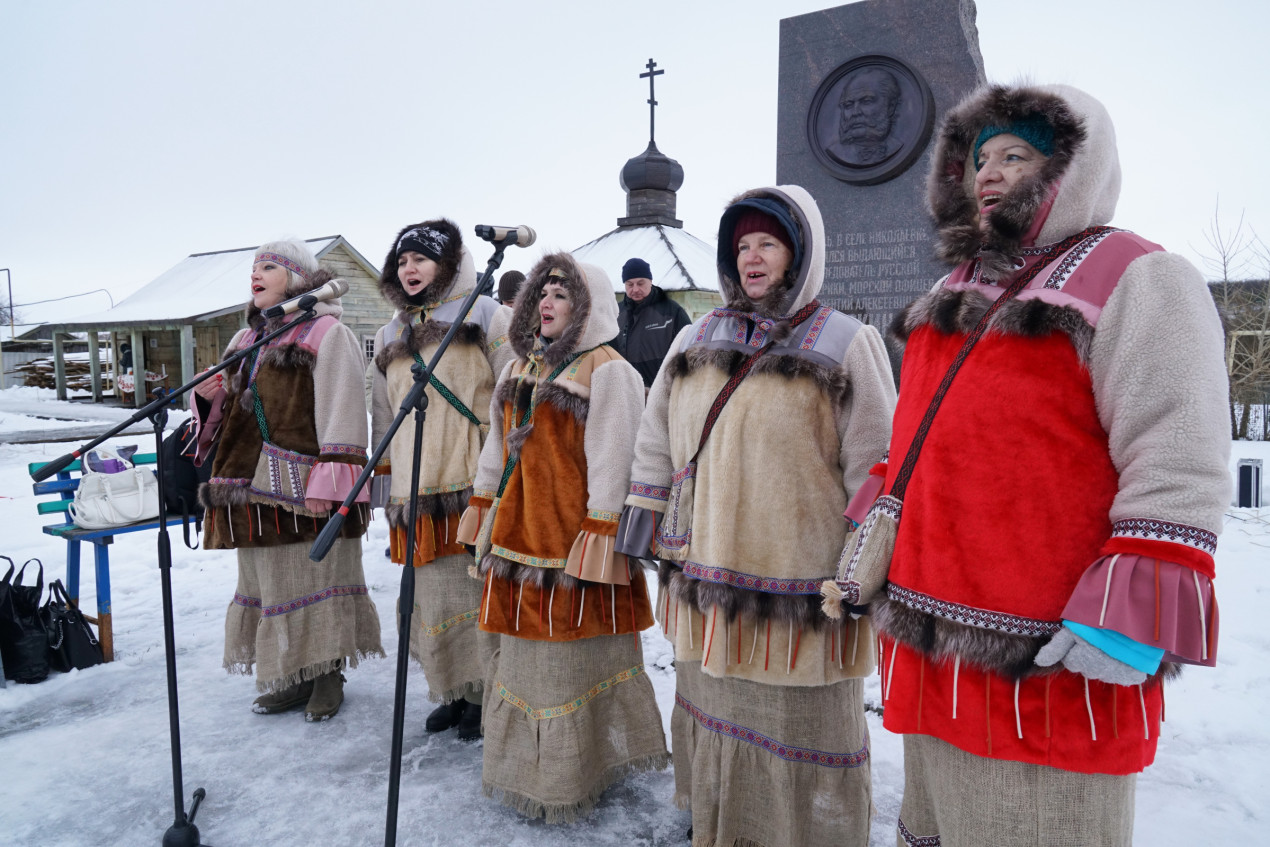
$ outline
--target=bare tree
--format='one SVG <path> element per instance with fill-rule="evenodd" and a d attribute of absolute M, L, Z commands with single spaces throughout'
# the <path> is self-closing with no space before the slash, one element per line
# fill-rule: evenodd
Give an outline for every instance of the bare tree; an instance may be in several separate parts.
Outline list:
<path fill-rule="evenodd" d="M 1224 355 L 1229 382 L 1231 432 L 1234 439 L 1248 439 L 1253 407 L 1259 407 L 1262 439 L 1269 437 L 1266 407 L 1270 397 L 1270 278 L 1249 276 L 1263 270 L 1270 276 L 1270 249 L 1245 222 L 1242 214 L 1233 228 L 1223 226 L 1218 205 L 1215 209 L 1212 222 L 1204 234 L 1209 252 L 1205 254 L 1205 263 L 1213 279 L 1209 285 L 1222 321 L 1225 340 Z"/>

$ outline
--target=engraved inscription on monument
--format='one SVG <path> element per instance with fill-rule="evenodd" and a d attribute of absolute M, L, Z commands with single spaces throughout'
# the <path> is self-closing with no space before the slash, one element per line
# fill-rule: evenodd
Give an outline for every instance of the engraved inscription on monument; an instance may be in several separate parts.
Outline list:
<path fill-rule="evenodd" d="M 807 138 L 810 149 L 824 168 L 840 180 L 855 185 L 873 185 L 892 179 L 907 170 L 924 151 L 932 131 L 935 113 L 934 101 L 925 80 L 900 59 L 880 54 L 857 57 L 839 66 L 822 81 L 813 98 L 807 116 Z"/>
<path fill-rule="evenodd" d="M 869 316 L 867 321 L 885 330 L 899 310 L 930 288 L 932 281 L 925 261 L 931 249 L 929 228 L 924 227 L 855 231 L 826 231 L 826 267 L 824 289 L 826 298 L 837 303 L 839 308 L 850 313 Z"/>

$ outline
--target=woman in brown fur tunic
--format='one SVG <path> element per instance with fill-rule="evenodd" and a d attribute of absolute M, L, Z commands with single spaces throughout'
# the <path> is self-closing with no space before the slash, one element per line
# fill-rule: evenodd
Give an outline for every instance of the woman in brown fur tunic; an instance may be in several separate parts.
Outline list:
<path fill-rule="evenodd" d="M 195 412 L 204 423 L 199 443 L 219 442 L 210 482 L 201 487 L 200 497 L 208 512 L 205 548 L 238 550 L 238 584 L 226 618 L 225 667 L 246 674 L 255 666 L 260 695 L 252 709 L 265 715 L 304 705 L 306 721 L 326 720 L 337 713 L 343 700 L 342 667 L 353 667 L 366 655 L 383 655 L 377 612 L 367 592 L 361 561 L 361 537 L 367 512 L 362 504 L 350 511 L 341 536 L 321 563 L 309 561 L 308 552 L 333 506 L 344 500 L 366 459 L 366 417 L 362 383 L 363 358 L 356 336 L 338 320 L 343 311 L 338 298 L 317 304 L 315 321 L 297 321 L 302 312 L 266 321 L 261 310 L 322 286 L 331 279 L 302 241 L 282 241 L 264 245 L 256 251 L 246 328 L 233 338 L 227 352 L 243 349 L 283 323 L 295 326 L 246 359 L 228 381 L 210 380 L 199 387 Z"/>
<path fill-rule="evenodd" d="M 545 256 L 532 270 L 517 297 L 508 339 L 518 358 L 502 370 L 491 408 L 492 437 L 481 454 L 474 492 L 459 532 L 460 540 L 477 544 L 483 588 L 480 629 L 502 636 L 489 676 L 493 694 L 486 703 L 483 790 L 524 815 L 568 822 L 590 811 L 605 788 L 631 772 L 663 767 L 669 759 L 652 686 L 645 673 L 639 632 L 653 623 L 642 568 L 614 550 L 620 507 L 627 488 L 635 434 L 644 394 L 640 375 L 608 343 L 617 333 L 617 303 L 605 272 L 559 253 Z"/>
<path fill-rule="evenodd" d="M 414 383 L 412 366 L 430 361 L 445 334 L 456 320 L 462 325 L 441 359 L 427 389 L 428 411 L 423 436 L 414 551 L 415 599 L 410 636 L 410 653 L 424 668 L 430 699 L 441 704 L 427 717 L 426 730 L 435 733 L 458 725 L 460 739 L 479 738 L 486 666 L 497 639 L 478 632 L 476 618 L 481 588 L 466 573 L 472 559 L 456 538 L 456 526 L 470 495 L 482 444 L 488 431 L 488 413 L 496 366 L 501 364 L 507 347 L 490 333 L 491 320 L 499 308 L 491 298 L 480 296 L 465 317 L 458 312 L 477 281 L 473 262 L 453 221 L 437 219 L 405 227 L 396 237 L 384 263 L 379 285 L 381 295 L 397 309 L 392 320 L 377 333 L 372 381 L 373 437 L 378 444 Z M 376 471 L 376 488 L 386 490 L 392 561 L 405 564 L 415 423 L 413 414 L 405 420 Z"/>
<path fill-rule="evenodd" d="M 664 634 L 674 642 L 677 687 L 672 729 L 677 805 L 691 809 L 695 845 L 865 845 L 868 840 L 871 792 L 868 738 L 859 679 L 874 667 L 873 637 L 865 620 L 829 624 L 820 611 L 819 586 L 834 570 L 848 531 L 842 512 L 885 449 L 895 397 L 891 373 L 879 332 L 816 301 L 823 280 L 825 247 L 821 217 L 813 198 L 797 185 L 747 191 L 725 209 L 718 232 L 718 269 L 727 302 L 678 334 L 654 382 L 640 426 L 618 550 L 664 559 L 656 608 Z M 702 443 L 707 422 L 717 411 L 716 423 Z M 718 412 L 726 385 L 735 389 Z"/>

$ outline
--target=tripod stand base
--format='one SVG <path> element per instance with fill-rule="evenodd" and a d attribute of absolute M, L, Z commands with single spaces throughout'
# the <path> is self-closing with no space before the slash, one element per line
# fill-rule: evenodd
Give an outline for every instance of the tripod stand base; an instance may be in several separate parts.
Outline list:
<path fill-rule="evenodd" d="M 175 824 L 166 831 L 162 840 L 162 847 L 200 847 L 201 843 L 198 829 L 193 823 L 187 822 L 183 824 Z"/>

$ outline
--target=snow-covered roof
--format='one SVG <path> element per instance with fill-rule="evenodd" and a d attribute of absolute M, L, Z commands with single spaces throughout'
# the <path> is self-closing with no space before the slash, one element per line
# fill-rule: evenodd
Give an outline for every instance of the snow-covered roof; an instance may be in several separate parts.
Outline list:
<path fill-rule="evenodd" d="M 249 277 L 256 247 L 191 255 L 107 311 L 82 316 L 59 325 L 76 328 L 95 326 L 122 326 L 149 323 L 168 323 L 210 318 L 242 310 L 247 300 Z M 319 259 L 341 242 L 355 256 L 365 262 L 340 235 L 305 240 Z"/>
<path fill-rule="evenodd" d="M 609 274 L 616 292 L 624 292 L 620 271 L 626 261 L 634 256 L 644 259 L 651 267 L 654 283 L 665 290 L 719 290 L 715 246 L 678 228 L 661 225 L 620 227 L 572 251 L 576 259 L 600 266 Z"/>
<path fill-rule="evenodd" d="M 42 324 L 34 323 L 18 323 L 13 326 L 12 333 L 9 323 L 0 324 L 0 342 L 8 342 L 19 338 L 31 330 L 38 328 Z"/>

